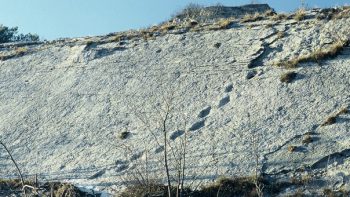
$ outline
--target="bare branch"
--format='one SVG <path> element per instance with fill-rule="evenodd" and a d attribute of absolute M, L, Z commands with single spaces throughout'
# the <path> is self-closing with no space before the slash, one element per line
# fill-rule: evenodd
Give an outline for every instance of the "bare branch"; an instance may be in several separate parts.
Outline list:
<path fill-rule="evenodd" d="M 10 158 L 15 166 L 17 170 L 20 177 L 21 182 L 24 194 L 26 196 L 25 186 L 23 177 L 21 171 L 18 166 L 12 155 L 9 150 L 6 146 L 2 141 L 0 141 L 0 145 L 2 145 L 10 157 Z"/>

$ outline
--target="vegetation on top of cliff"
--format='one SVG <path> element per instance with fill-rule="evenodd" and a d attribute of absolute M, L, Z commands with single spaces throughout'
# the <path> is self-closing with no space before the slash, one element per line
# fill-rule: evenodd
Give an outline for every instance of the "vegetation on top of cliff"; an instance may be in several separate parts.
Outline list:
<path fill-rule="evenodd" d="M 22 41 L 39 41 L 39 36 L 36 34 L 29 33 L 27 34 L 18 33 L 18 27 L 8 27 L 1 24 L 0 25 L 0 44 L 3 43 L 13 42 Z"/>

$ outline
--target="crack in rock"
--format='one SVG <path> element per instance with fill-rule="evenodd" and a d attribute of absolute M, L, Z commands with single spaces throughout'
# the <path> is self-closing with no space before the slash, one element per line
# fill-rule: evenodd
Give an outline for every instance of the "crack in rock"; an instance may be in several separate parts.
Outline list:
<path fill-rule="evenodd" d="M 273 33 L 259 40 L 263 42 L 262 44 L 262 48 L 257 52 L 257 56 L 253 59 L 251 61 L 248 65 L 248 68 L 253 68 L 261 66 L 263 66 L 263 60 L 274 50 L 269 46 L 272 44 L 279 39 L 277 38 L 270 42 L 266 42 L 266 40 L 276 35 L 277 35 L 278 31 L 274 28 L 273 29 Z"/>

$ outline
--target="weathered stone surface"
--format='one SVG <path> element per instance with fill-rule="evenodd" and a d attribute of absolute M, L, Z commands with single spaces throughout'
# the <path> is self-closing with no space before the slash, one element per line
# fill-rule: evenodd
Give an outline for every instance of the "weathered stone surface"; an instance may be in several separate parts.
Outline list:
<path fill-rule="evenodd" d="M 229 176 L 237 175 L 250 176 L 255 168 L 253 147 L 254 142 L 259 148 L 260 160 L 263 173 L 273 176 L 291 173 L 303 168 L 320 174 L 325 166 L 324 159 L 330 156 L 328 176 L 334 178 L 334 184 L 339 185 L 342 177 L 345 186 L 349 187 L 349 143 L 350 114 L 341 114 L 334 125 L 320 126 L 326 118 L 337 112 L 342 107 L 350 107 L 350 59 L 348 47 L 336 57 L 316 63 L 305 63 L 294 69 L 301 77 L 289 84 L 281 83 L 279 77 L 287 70 L 272 65 L 278 60 L 288 60 L 321 47 L 327 47 L 330 39 L 349 38 L 350 18 L 322 21 L 312 19 L 295 23 L 289 20 L 268 27 L 262 24 L 271 22 L 251 23 L 225 30 L 192 32 L 181 34 L 168 34 L 149 39 L 129 39 L 121 47 L 118 41 L 98 43 L 100 38 L 88 38 L 98 42 L 87 46 L 84 38 L 59 42 L 45 43 L 30 46 L 31 53 L 0 62 L 0 139 L 7 144 L 25 175 L 38 174 L 40 178 L 50 180 L 67 180 L 84 185 L 92 185 L 106 190 L 113 187 L 120 188 L 133 171 L 138 168 L 144 169 L 146 158 L 153 177 L 164 179 L 162 156 L 164 148 L 162 143 L 163 137 L 159 123 L 168 104 L 172 109 L 166 127 L 171 145 L 177 148 L 186 135 L 188 142 L 187 168 L 186 172 L 189 182 L 193 180 L 208 182 L 222 175 Z M 16 177 L 16 171 L 4 150 L 0 149 L 0 177 Z M 258 58 L 260 63 L 256 65 L 259 74 L 246 78 L 251 71 L 249 65 Z M 313 142 L 306 145 L 302 143 L 303 137 L 307 132 L 312 132 Z M 127 139 L 119 139 L 117 135 L 124 131 L 132 133 Z M 174 158 L 171 154 L 171 172 L 174 176 Z M 288 146 L 297 146 L 296 152 L 288 152 Z M 277 30 L 285 31 L 285 37 L 278 37 Z M 213 47 L 214 43 L 222 43 L 219 48 Z M 5 47 L 2 51 L 9 52 L 13 50 Z M 258 28 L 249 28 L 254 24 Z"/>

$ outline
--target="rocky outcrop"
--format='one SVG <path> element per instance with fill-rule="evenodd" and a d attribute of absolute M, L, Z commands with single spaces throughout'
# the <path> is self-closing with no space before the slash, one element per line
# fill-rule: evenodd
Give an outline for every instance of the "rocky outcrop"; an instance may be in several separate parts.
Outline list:
<path fill-rule="evenodd" d="M 273 13 L 273 9 L 267 4 L 251 4 L 247 5 L 234 7 L 222 6 L 221 5 L 206 7 L 202 7 L 194 5 L 190 5 L 182 11 L 176 15 L 175 14 L 175 18 L 182 20 L 190 19 L 195 20 L 202 22 L 212 22 L 219 19 L 226 18 L 241 18 L 246 15 L 261 14 L 262 14 L 268 11 L 272 11 Z"/>
<path fill-rule="evenodd" d="M 211 21 L 216 20 L 222 18 L 241 18 L 246 15 L 253 14 L 260 14 L 274 10 L 267 4 L 251 4 L 247 5 L 234 7 L 220 6 L 222 5 L 216 6 L 204 7 L 194 6 L 190 6 L 175 16 L 177 18 L 183 20 L 187 18 L 188 18 L 200 21 Z"/>

